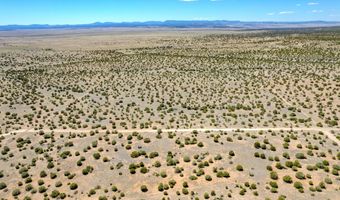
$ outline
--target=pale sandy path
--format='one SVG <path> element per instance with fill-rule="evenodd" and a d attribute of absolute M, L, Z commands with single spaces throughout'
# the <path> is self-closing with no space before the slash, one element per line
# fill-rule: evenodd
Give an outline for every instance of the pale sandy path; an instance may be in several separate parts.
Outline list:
<path fill-rule="evenodd" d="M 329 128 L 311 127 L 307 128 L 303 127 L 294 127 L 290 128 L 284 127 L 260 127 L 258 128 L 201 128 L 179 129 L 161 129 L 161 131 L 166 133 L 171 132 L 179 132 L 186 133 L 196 131 L 200 132 L 211 131 L 222 131 L 226 132 L 243 131 L 270 131 L 320 131 L 324 133 L 328 138 L 339 145 L 340 145 L 340 141 L 336 137 L 335 135 L 330 132 L 335 131 L 340 131 L 340 128 Z M 93 131 L 97 131 L 101 133 L 104 133 L 108 131 L 116 131 L 122 133 L 131 133 L 135 132 L 144 133 L 157 133 L 159 130 L 147 129 L 133 129 L 125 130 L 127 129 L 117 130 L 103 130 L 81 129 L 77 130 L 71 129 L 59 129 L 51 130 L 47 129 L 43 130 L 25 129 L 17 130 L 5 134 L 2 134 L 2 136 L 7 136 L 15 134 L 26 133 L 37 133 L 43 131 L 43 132 L 66 133 L 72 132 L 73 133 L 84 133 Z"/>

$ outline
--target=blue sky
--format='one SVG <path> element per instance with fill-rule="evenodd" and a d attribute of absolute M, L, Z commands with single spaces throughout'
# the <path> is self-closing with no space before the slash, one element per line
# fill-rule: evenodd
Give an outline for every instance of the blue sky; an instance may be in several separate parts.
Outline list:
<path fill-rule="evenodd" d="M 157 20 L 157 21 L 170 20 L 231 20 L 254 21 L 304 21 L 317 20 L 340 21 L 340 0 L 236 0 L 0 0 L 0 25 L 13 24 L 76 24 L 98 22 L 144 21 Z"/>

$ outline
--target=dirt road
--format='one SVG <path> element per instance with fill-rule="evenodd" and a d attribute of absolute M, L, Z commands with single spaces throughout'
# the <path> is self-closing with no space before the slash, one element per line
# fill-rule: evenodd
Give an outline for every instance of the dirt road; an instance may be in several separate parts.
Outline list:
<path fill-rule="evenodd" d="M 201 128 L 179 129 L 161 129 L 161 131 L 166 133 L 171 132 L 176 132 L 189 133 L 195 131 L 201 132 L 210 131 L 218 131 L 231 132 L 238 131 L 240 132 L 245 131 L 249 132 L 258 131 L 270 131 L 268 130 L 275 131 L 320 131 L 324 133 L 328 138 L 339 145 L 340 145 L 340 142 L 332 132 L 333 131 L 340 131 L 340 128 L 329 128 L 311 127 L 307 128 L 301 127 L 294 127 L 290 128 L 284 127 L 259 127 L 257 128 Z M 16 130 L 6 134 L 2 134 L 2 136 L 7 136 L 15 134 L 26 133 L 37 133 L 43 131 L 43 132 L 66 133 L 83 133 L 90 132 L 96 130 L 88 129 L 82 129 L 77 130 L 71 129 L 60 129 L 50 130 L 48 129 L 44 130 L 24 129 Z M 146 132 L 151 133 L 157 133 L 159 130 L 149 129 L 130 129 L 128 130 L 125 129 L 121 130 L 97 130 L 102 133 L 109 131 L 116 131 L 122 133 L 131 133 L 135 132 L 146 133 Z"/>

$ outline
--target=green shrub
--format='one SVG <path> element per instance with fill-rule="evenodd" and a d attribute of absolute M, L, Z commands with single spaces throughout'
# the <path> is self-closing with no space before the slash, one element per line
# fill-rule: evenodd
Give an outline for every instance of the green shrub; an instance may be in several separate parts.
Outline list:
<path fill-rule="evenodd" d="M 58 176 L 57 175 L 56 173 L 52 173 L 51 171 L 50 176 L 51 177 L 49 178 L 54 179 Z"/>
<path fill-rule="evenodd" d="M 279 170 L 284 169 L 284 167 L 279 161 L 278 163 L 275 164 L 277 165 L 275 165 L 277 169 L 281 169 Z"/>
<path fill-rule="evenodd" d="M 145 138 L 144 141 L 144 143 L 150 143 L 151 142 L 150 138 Z"/>
<path fill-rule="evenodd" d="M 294 164 L 292 161 L 286 161 L 285 164 L 286 167 L 291 168 L 295 165 Z"/>
<path fill-rule="evenodd" d="M 206 175 L 205 178 L 206 181 L 212 181 L 212 177 L 210 175 Z"/>
<path fill-rule="evenodd" d="M 158 152 L 151 152 L 149 155 L 150 160 L 151 159 L 159 156 Z"/>
<path fill-rule="evenodd" d="M 270 175 L 271 179 L 275 180 L 279 180 L 277 179 L 279 178 L 277 173 L 273 171 L 270 173 Z"/>
<path fill-rule="evenodd" d="M 12 196 L 16 197 L 17 196 L 21 194 L 21 191 L 18 189 L 14 189 L 12 192 Z"/>
<path fill-rule="evenodd" d="M 118 190 L 119 189 L 115 186 L 112 186 L 111 190 L 114 192 L 117 192 Z"/>
<path fill-rule="evenodd" d="M 338 176 L 339 174 L 338 170 L 339 171 L 340 170 L 334 169 L 333 168 L 332 173 L 333 175 Z"/>
<path fill-rule="evenodd" d="M 255 148 L 257 149 L 261 148 L 261 144 L 259 142 L 255 142 L 254 145 Z"/>
<path fill-rule="evenodd" d="M 140 155 L 139 151 L 134 151 L 132 152 L 131 152 L 130 156 L 133 158 L 138 158 Z"/>
<path fill-rule="evenodd" d="M 148 190 L 147 186 L 146 185 L 142 185 L 141 188 L 142 193 L 143 192 L 147 192 Z"/>
<path fill-rule="evenodd" d="M 288 175 L 287 175 L 283 177 L 283 181 L 287 183 L 292 183 L 293 182 L 291 177 Z"/>
<path fill-rule="evenodd" d="M 326 186 L 325 186 L 324 182 L 320 182 L 319 185 L 322 189 L 326 189 Z"/>
<path fill-rule="evenodd" d="M 306 158 L 304 154 L 302 153 L 298 153 L 295 155 L 297 159 L 305 159 Z"/>
<path fill-rule="evenodd" d="M 297 172 L 295 176 L 296 178 L 301 179 L 299 180 L 305 179 L 305 175 L 301 172 Z"/>
<path fill-rule="evenodd" d="M 100 157 L 100 154 L 97 152 L 93 154 L 93 156 L 96 160 L 100 159 L 101 155 Z"/>
<path fill-rule="evenodd" d="M 269 183 L 272 188 L 278 188 L 278 184 L 276 182 L 272 181 L 269 182 L 271 183 Z"/>
<path fill-rule="evenodd" d="M 41 171 L 40 173 L 40 177 L 43 178 L 47 176 L 47 173 L 45 171 Z"/>
<path fill-rule="evenodd" d="M 284 158 L 289 159 L 290 159 L 290 157 L 289 153 L 285 152 L 284 151 L 283 156 Z"/>
<path fill-rule="evenodd" d="M 161 171 L 160 175 L 162 178 L 166 178 L 167 176 L 167 175 L 165 171 Z"/>
<path fill-rule="evenodd" d="M 158 191 L 162 192 L 163 190 L 164 192 L 164 187 L 163 183 L 160 183 L 158 186 Z"/>
<path fill-rule="evenodd" d="M 142 167 L 140 170 L 140 172 L 144 174 L 148 172 L 148 169 L 146 167 Z"/>
<path fill-rule="evenodd" d="M 201 142 L 200 141 L 197 145 L 199 146 L 197 147 L 204 147 L 204 144 Z"/>
<path fill-rule="evenodd" d="M 55 187 L 61 187 L 62 186 L 62 182 L 61 181 L 57 181 L 55 184 Z"/>
<path fill-rule="evenodd" d="M 182 192 L 184 195 L 188 195 L 189 193 L 188 189 L 186 188 L 182 188 Z"/>
<path fill-rule="evenodd" d="M 182 186 L 185 188 L 188 188 L 189 186 L 187 182 L 185 182 L 187 181 L 183 182 Z"/>
<path fill-rule="evenodd" d="M 326 176 L 325 181 L 327 184 L 332 184 L 333 183 L 331 179 L 328 177 L 327 178 Z"/>
<path fill-rule="evenodd" d="M 230 177 L 229 173 L 225 171 L 218 171 L 216 175 L 218 178 L 224 178 L 222 177 L 226 178 Z"/>
<path fill-rule="evenodd" d="M 190 157 L 189 156 L 185 156 L 183 159 L 184 162 L 190 162 Z"/>
<path fill-rule="evenodd" d="M 39 181 L 38 179 L 38 184 L 39 186 L 44 184 L 44 181 L 40 179 Z"/>
<path fill-rule="evenodd" d="M 88 166 L 82 170 L 82 174 L 85 175 L 86 175 L 93 172 L 93 167 L 92 166 Z"/>
<path fill-rule="evenodd" d="M 294 185 L 295 188 L 298 189 L 303 189 L 303 186 L 301 182 L 295 182 Z"/>
<path fill-rule="evenodd" d="M 176 181 L 172 179 L 173 180 L 171 180 L 168 182 L 171 188 L 172 188 L 176 185 Z"/>
<path fill-rule="evenodd" d="M 243 171 L 244 170 L 242 165 L 237 165 L 236 168 L 237 171 Z"/>
<path fill-rule="evenodd" d="M 44 186 L 40 186 L 38 189 L 39 193 L 43 193 L 47 191 L 47 188 Z"/>
<path fill-rule="evenodd" d="M 1 190 L 7 187 L 7 186 L 4 182 L 0 182 L 0 190 Z"/>
<path fill-rule="evenodd" d="M 278 189 L 273 187 L 270 189 L 271 193 L 277 193 L 278 191 L 276 190 Z"/>
<path fill-rule="evenodd" d="M 76 190 L 78 187 L 79 186 L 75 183 L 71 183 L 69 187 L 70 187 L 71 190 Z"/>
<path fill-rule="evenodd" d="M 62 199 L 66 198 L 66 194 L 64 193 L 60 193 L 59 198 Z"/>
<path fill-rule="evenodd" d="M 53 198 L 57 198 L 59 196 L 60 192 L 58 190 L 54 190 L 52 191 L 50 196 Z"/>
<path fill-rule="evenodd" d="M 61 158 L 65 159 L 69 156 L 71 156 L 71 152 L 69 151 L 65 151 L 61 153 L 60 156 Z"/>
<path fill-rule="evenodd" d="M 54 166 L 53 162 L 48 162 L 47 168 L 50 169 L 52 169 Z"/>
<path fill-rule="evenodd" d="M 29 184 L 25 186 L 25 190 L 27 191 L 31 191 L 33 188 L 34 187 L 30 184 Z"/>
<path fill-rule="evenodd" d="M 294 161 L 294 166 L 300 168 L 302 167 L 299 161 L 297 160 Z"/>
<path fill-rule="evenodd" d="M 107 197 L 105 196 L 101 196 L 97 199 L 100 200 L 107 200 Z"/>

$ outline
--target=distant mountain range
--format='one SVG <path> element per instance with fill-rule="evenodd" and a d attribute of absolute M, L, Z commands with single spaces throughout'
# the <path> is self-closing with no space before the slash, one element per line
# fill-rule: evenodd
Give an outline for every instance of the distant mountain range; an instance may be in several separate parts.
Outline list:
<path fill-rule="evenodd" d="M 178 28 L 219 28 L 242 29 L 265 29 L 288 28 L 298 28 L 329 27 L 340 26 L 340 22 L 320 21 L 291 22 L 249 22 L 237 21 L 217 20 L 213 21 L 203 20 L 197 20 L 193 21 L 187 20 L 181 21 L 171 20 L 166 21 L 158 21 L 136 22 L 105 22 L 103 23 L 99 22 L 88 24 L 79 24 L 71 25 L 67 24 L 61 25 L 36 24 L 28 25 L 6 25 L 0 26 L 1 31 L 15 30 L 40 29 L 71 29 L 94 28 L 109 28 L 118 27 L 122 28 L 135 27 L 155 27 Z"/>

